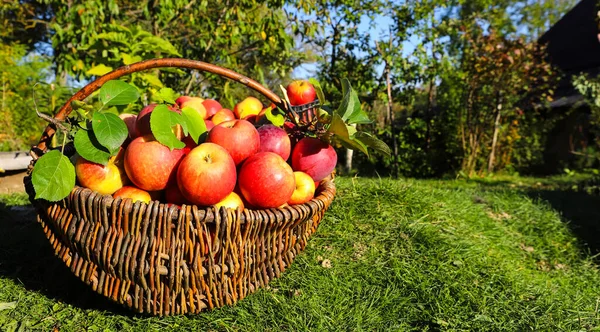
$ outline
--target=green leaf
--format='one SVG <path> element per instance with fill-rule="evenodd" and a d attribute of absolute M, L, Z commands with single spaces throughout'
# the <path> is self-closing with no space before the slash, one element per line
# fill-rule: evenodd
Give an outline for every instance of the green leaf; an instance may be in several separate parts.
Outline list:
<path fill-rule="evenodd" d="M 50 201 L 58 201 L 68 196 L 75 185 L 75 170 L 69 159 L 57 150 L 52 150 L 38 159 L 32 173 L 32 181 L 36 194 L 35 199 L 44 199 Z"/>
<path fill-rule="evenodd" d="M 100 88 L 99 93 L 99 98 L 102 103 L 106 106 L 122 105 L 126 105 L 136 101 L 140 95 L 138 89 L 134 86 L 127 83 L 123 81 L 117 80 L 112 80 L 107 82 Z"/>
<path fill-rule="evenodd" d="M 369 156 L 368 150 L 367 146 L 360 141 L 352 139 L 348 140 L 341 140 L 340 143 L 345 147 L 352 150 L 358 150 L 362 152 L 367 156 Z"/>
<path fill-rule="evenodd" d="M 181 115 L 175 112 L 169 110 L 165 104 L 156 106 L 151 113 L 150 122 L 151 130 L 157 141 L 172 150 L 175 148 L 181 149 L 186 145 L 179 140 L 173 131 L 173 127 L 182 122 Z"/>
<path fill-rule="evenodd" d="M 316 79 L 312 78 L 310 78 L 309 81 L 313 86 L 314 88 L 321 105 L 324 105 L 326 101 L 322 88 L 320 84 Z"/>
<path fill-rule="evenodd" d="M 141 61 L 143 59 L 139 56 L 133 56 L 129 54 L 125 53 L 121 54 L 121 55 L 123 62 L 123 64 L 128 65 Z"/>
<path fill-rule="evenodd" d="M 184 121 L 187 125 L 188 130 L 190 135 L 194 142 L 198 144 L 201 136 L 206 132 L 207 132 L 207 128 L 204 120 L 200 113 L 194 109 L 190 107 L 183 107 L 181 115 Z"/>
<path fill-rule="evenodd" d="M 341 116 L 343 120 L 349 124 L 355 124 L 353 123 L 361 124 L 372 123 L 368 118 L 367 114 L 363 111 L 356 91 L 352 89 L 348 80 L 343 78 L 342 83 L 343 95 L 343 99 L 337 111 L 337 113 Z"/>
<path fill-rule="evenodd" d="M 86 72 L 87 75 L 97 76 L 101 76 L 106 74 L 112 71 L 114 69 L 111 67 L 107 66 L 103 64 L 100 64 L 93 67 Z"/>
<path fill-rule="evenodd" d="M 111 155 L 115 155 L 119 150 L 124 141 L 128 136 L 128 128 L 124 121 L 118 116 L 112 113 L 100 112 L 94 112 L 92 120 L 92 129 L 99 143 L 103 146 L 107 148 Z"/>
<path fill-rule="evenodd" d="M 265 115 L 268 120 L 274 125 L 278 127 L 282 127 L 283 126 L 285 122 L 285 118 L 282 112 L 277 108 L 276 108 L 269 106 L 265 111 Z"/>
<path fill-rule="evenodd" d="M 103 146 L 99 143 L 94 134 L 93 130 L 89 129 L 90 130 L 81 129 L 75 134 L 74 141 L 74 145 L 77 152 L 80 156 L 89 161 L 104 165 L 106 165 L 111 155 L 109 151 Z"/>
<path fill-rule="evenodd" d="M 332 121 L 328 128 L 328 132 L 333 133 L 334 135 L 333 139 L 345 147 L 354 150 L 359 150 L 364 153 L 368 156 L 367 148 L 362 142 L 356 141 L 350 136 L 350 132 L 356 131 L 354 127 L 346 125 L 338 113 L 334 113 L 332 117 Z"/>
<path fill-rule="evenodd" d="M 149 84 L 153 86 L 159 87 L 161 88 L 164 86 L 160 79 L 155 75 L 146 73 L 142 74 L 141 73 L 141 78 Z"/>
<path fill-rule="evenodd" d="M 334 113 L 330 124 L 327 130 L 328 131 L 345 140 L 349 140 L 350 139 L 350 135 L 349 135 L 347 126 L 339 114 L 335 113 Z"/>
<path fill-rule="evenodd" d="M 369 133 L 365 132 L 356 132 L 353 137 L 355 140 L 359 141 L 365 145 L 372 148 L 377 151 L 382 153 L 387 156 L 391 156 L 391 150 L 389 146 L 384 142 L 378 139 Z"/>
<path fill-rule="evenodd" d="M 180 96 L 173 89 L 169 88 L 162 88 L 154 95 L 163 102 L 169 104 L 176 104 L 176 99 Z"/>

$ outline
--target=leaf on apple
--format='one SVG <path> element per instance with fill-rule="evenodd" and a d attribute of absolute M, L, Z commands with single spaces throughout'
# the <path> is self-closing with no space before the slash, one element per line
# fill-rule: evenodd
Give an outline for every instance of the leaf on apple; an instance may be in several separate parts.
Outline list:
<path fill-rule="evenodd" d="M 342 119 L 338 113 L 333 114 L 331 122 L 327 131 L 334 134 L 334 141 L 338 143 L 347 148 L 354 150 L 359 150 L 364 153 L 368 156 L 368 151 L 366 146 L 362 143 L 354 140 L 350 133 L 352 132 L 356 132 L 355 128 L 346 124 Z"/>
<path fill-rule="evenodd" d="M 123 81 L 117 80 L 112 80 L 107 82 L 100 88 L 99 93 L 99 99 L 105 106 L 126 105 L 136 101 L 140 95 L 138 89 L 134 86 Z"/>
<path fill-rule="evenodd" d="M 190 107 L 184 107 L 181 114 L 184 123 L 186 123 L 189 134 L 195 143 L 199 144 L 200 138 L 206 131 L 207 133 L 207 128 L 204 120 L 198 111 Z"/>
<path fill-rule="evenodd" d="M 317 95 L 318 98 L 321 105 L 324 105 L 326 101 L 322 88 L 318 80 L 314 79 L 315 78 L 310 78 L 309 81 L 313 86 Z"/>
<path fill-rule="evenodd" d="M 158 99 L 159 103 L 165 103 L 170 104 L 172 105 L 176 103 L 176 100 L 180 95 L 170 88 L 161 88 L 154 96 Z"/>
<path fill-rule="evenodd" d="M 91 127 L 88 129 L 81 129 L 75 134 L 74 141 L 74 145 L 77 152 L 80 156 L 89 161 L 104 165 L 106 165 L 110 159 L 111 153 L 103 146 L 99 143 Z"/>
<path fill-rule="evenodd" d="M 115 155 L 119 150 L 124 141 L 128 136 L 128 128 L 124 121 L 118 116 L 112 113 L 102 112 L 94 112 L 92 119 L 92 128 L 95 136 L 100 144 L 108 149 L 111 155 Z"/>
<path fill-rule="evenodd" d="M 357 132 L 353 136 L 355 140 L 359 141 L 365 145 L 372 148 L 388 157 L 392 156 L 391 155 L 391 150 L 389 146 L 384 142 L 378 139 L 369 133 L 365 132 Z"/>
<path fill-rule="evenodd" d="M 179 124 L 180 126 L 183 121 L 180 114 L 169 110 L 167 106 L 163 104 L 155 107 L 152 112 L 150 118 L 150 125 L 152 133 L 158 142 L 166 146 L 171 150 L 176 148 L 179 149 L 185 147 L 185 144 L 179 140 L 173 131 L 174 127 Z"/>
<path fill-rule="evenodd" d="M 355 90 L 350 86 L 350 82 L 346 79 L 343 79 L 342 82 L 343 98 L 342 102 L 337 110 L 337 112 L 347 124 L 366 124 L 371 123 L 366 113 L 362 109 L 358 96 Z"/>
<path fill-rule="evenodd" d="M 67 157 L 57 150 L 52 150 L 38 159 L 32 173 L 32 181 L 36 194 L 35 199 L 44 199 L 50 201 L 58 201 L 67 197 L 75 185 L 75 170 L 73 165 Z"/>
<path fill-rule="evenodd" d="M 283 112 L 278 108 L 270 106 L 265 110 L 265 115 L 268 121 L 269 121 L 274 125 L 278 127 L 282 127 L 284 125 L 285 121 L 285 117 Z"/>

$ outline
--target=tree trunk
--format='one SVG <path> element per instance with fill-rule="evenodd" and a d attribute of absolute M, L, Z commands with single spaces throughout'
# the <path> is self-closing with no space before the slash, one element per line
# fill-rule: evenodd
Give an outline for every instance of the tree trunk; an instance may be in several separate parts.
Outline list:
<path fill-rule="evenodd" d="M 501 117 L 501 112 L 502 106 L 501 102 L 500 95 L 498 95 L 498 101 L 494 126 L 494 129 L 492 142 L 491 149 L 488 162 L 488 173 L 492 173 L 494 169 L 495 157 L 495 152 L 497 144 L 500 125 Z"/>
<path fill-rule="evenodd" d="M 391 134 L 393 149 L 393 176 L 397 178 L 399 170 L 398 160 L 398 156 L 397 135 L 394 122 L 395 118 L 392 109 L 393 101 L 392 103 L 391 82 L 391 75 L 389 65 L 386 60 L 386 75 L 387 95 L 388 99 L 387 106 L 387 112 L 389 116 L 389 120 L 391 125 Z"/>
<path fill-rule="evenodd" d="M 349 173 L 353 170 L 352 169 L 353 153 L 354 151 L 350 149 L 346 149 L 346 154 L 345 167 L 347 174 L 351 174 Z"/>

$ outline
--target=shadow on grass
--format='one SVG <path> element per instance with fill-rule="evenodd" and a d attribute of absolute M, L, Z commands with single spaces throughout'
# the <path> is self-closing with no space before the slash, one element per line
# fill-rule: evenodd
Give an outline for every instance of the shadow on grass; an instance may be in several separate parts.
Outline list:
<path fill-rule="evenodd" d="M 35 212 L 31 206 L 8 206 L 0 201 L 0 277 L 14 280 L 15 283 L 20 284 L 28 290 L 38 292 L 49 298 L 69 304 L 82 309 L 104 310 L 120 314 L 131 313 L 119 305 L 111 302 L 95 292 L 74 276 L 64 263 L 54 256 L 54 252 L 36 219 Z"/>
<path fill-rule="evenodd" d="M 543 182 L 515 185 L 514 181 L 495 180 L 475 181 L 479 184 L 492 190 L 501 189 L 517 189 L 522 191 L 529 197 L 545 201 L 555 210 L 561 214 L 563 220 L 572 232 L 579 240 L 585 252 L 594 256 L 600 253 L 600 190 L 600 178 L 583 177 L 579 179 L 562 178 L 558 179 L 541 179 Z M 600 262 L 600 258 L 596 257 L 596 261 Z"/>
<path fill-rule="evenodd" d="M 569 190 L 531 190 L 527 192 L 530 197 L 542 199 L 548 202 L 552 208 L 561 213 L 563 219 L 576 237 L 581 241 L 582 245 L 588 249 L 591 255 L 597 255 L 600 251 L 600 196 L 596 195 L 592 195 L 586 192 Z M 596 257 L 596 261 L 600 260 Z"/>

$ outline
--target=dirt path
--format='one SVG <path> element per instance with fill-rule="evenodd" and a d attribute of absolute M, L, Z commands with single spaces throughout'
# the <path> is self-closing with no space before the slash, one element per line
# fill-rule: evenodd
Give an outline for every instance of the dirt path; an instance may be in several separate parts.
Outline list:
<path fill-rule="evenodd" d="M 0 173 L 0 194 L 20 193 L 25 191 L 23 183 L 23 179 L 27 173 L 24 171 L 19 172 L 12 172 Z"/>

